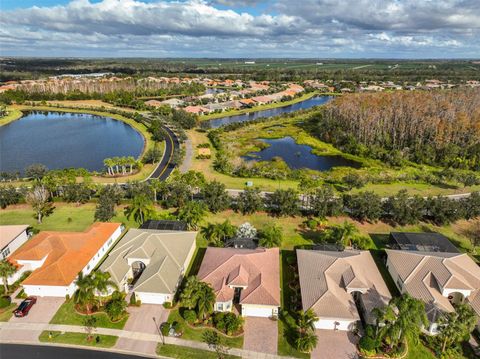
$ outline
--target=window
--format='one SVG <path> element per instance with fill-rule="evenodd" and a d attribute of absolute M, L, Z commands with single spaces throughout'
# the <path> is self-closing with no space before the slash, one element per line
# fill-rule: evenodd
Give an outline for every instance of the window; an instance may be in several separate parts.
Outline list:
<path fill-rule="evenodd" d="M 2 253 L 2 257 L 5 258 L 10 254 L 10 250 L 8 246 Z"/>
<path fill-rule="evenodd" d="M 397 282 L 397 286 L 398 286 L 400 290 L 402 290 L 402 286 L 403 284 L 400 278 L 398 278 L 396 284 Z"/>
<path fill-rule="evenodd" d="M 223 303 L 218 303 L 217 306 L 217 310 L 219 311 L 223 311 Z"/>
<path fill-rule="evenodd" d="M 90 265 L 88 265 L 87 268 L 88 271 L 90 269 Z"/>

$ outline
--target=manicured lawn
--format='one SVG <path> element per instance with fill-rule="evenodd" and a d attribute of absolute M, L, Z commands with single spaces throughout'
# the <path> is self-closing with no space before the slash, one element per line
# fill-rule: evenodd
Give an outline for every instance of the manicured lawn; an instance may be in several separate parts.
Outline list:
<path fill-rule="evenodd" d="M 39 342 L 80 345 L 94 347 L 111 348 L 116 344 L 118 337 L 109 335 L 100 335 L 94 334 L 94 338 L 88 342 L 86 333 L 64 332 L 64 333 L 57 331 L 43 331 L 39 337 Z M 100 338 L 97 344 L 96 337 Z M 49 338 L 49 334 L 53 335 Z"/>
<path fill-rule="evenodd" d="M 9 321 L 13 314 L 13 310 L 15 309 L 17 305 L 14 303 L 13 303 L 8 306 L 2 309 L 0 309 L 0 322 L 5 322 Z"/>
<path fill-rule="evenodd" d="M 230 210 L 215 214 L 211 214 L 206 218 L 204 222 L 220 223 L 228 219 L 233 224 L 238 226 L 243 223 L 248 222 L 254 226 L 257 230 L 267 225 L 273 223 L 282 227 L 283 233 L 283 239 L 282 248 L 293 248 L 293 246 L 310 244 L 318 237 L 317 233 L 305 232 L 299 227 L 303 220 L 305 219 L 299 216 L 295 217 L 289 217 L 275 218 L 268 215 L 267 213 L 261 212 L 250 215 L 243 215 Z"/>
<path fill-rule="evenodd" d="M 50 322 L 50 324 L 59 324 L 72 325 L 83 326 L 83 321 L 85 316 L 80 314 L 75 311 L 74 306 L 73 300 L 69 300 L 64 303 L 59 309 Z M 104 313 L 100 313 L 96 314 L 91 315 L 97 318 L 97 322 L 96 323 L 97 327 L 105 328 L 118 329 L 123 329 L 128 318 L 127 316 L 118 322 L 111 322 L 107 315 Z"/>
<path fill-rule="evenodd" d="M 53 214 L 44 218 L 42 224 L 37 224 L 36 220 L 33 216 L 33 211 L 29 205 L 20 205 L 10 206 L 3 210 L 0 210 L 0 225 L 13 224 L 28 224 L 40 230 L 71 231 L 83 231 L 93 223 L 96 203 L 88 203 L 78 206 L 74 204 L 70 204 L 61 202 L 57 202 Z M 112 220 L 112 222 L 120 222 L 131 228 L 136 228 L 139 226 L 132 220 L 128 220 L 123 213 L 124 204 L 116 208 L 117 215 Z"/>
<path fill-rule="evenodd" d="M 158 355 L 166 356 L 168 357 L 180 359 L 217 359 L 218 357 L 215 352 L 205 350 L 186 347 L 179 346 L 170 344 L 159 344 L 156 351 Z M 236 359 L 241 357 L 226 354 L 224 357 L 226 359 Z"/>
<path fill-rule="evenodd" d="M 184 320 L 181 316 L 178 309 L 173 309 L 170 313 L 168 320 L 170 323 L 177 322 L 182 323 L 184 328 L 184 332 L 181 338 L 184 339 L 197 341 L 202 342 L 202 336 L 204 332 L 209 329 L 202 328 L 196 329 L 190 327 Z M 226 345 L 233 348 L 243 348 L 243 336 L 235 337 L 231 337 L 223 336 Z"/>

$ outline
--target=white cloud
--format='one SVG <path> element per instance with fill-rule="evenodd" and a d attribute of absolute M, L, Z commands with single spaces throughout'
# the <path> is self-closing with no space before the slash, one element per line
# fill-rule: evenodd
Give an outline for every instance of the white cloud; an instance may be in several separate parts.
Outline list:
<path fill-rule="evenodd" d="M 49 7 L 34 7 L 9 11 L 0 11 L 0 48 L 3 55 L 110 56 L 192 56 L 231 57 L 292 57 L 373 56 L 396 57 L 408 56 L 425 57 L 471 57 L 480 54 L 480 7 L 477 0 L 443 0 L 431 1 L 409 0 L 304 0 L 300 1 L 280 0 L 274 5 L 275 13 L 256 14 L 220 8 L 203 0 L 173 1 L 159 0 L 147 3 L 137 0 L 105 0 L 93 4 L 86 0 L 74 0 L 67 4 Z M 255 0 L 216 0 L 213 4 L 248 6 L 262 2 Z"/>

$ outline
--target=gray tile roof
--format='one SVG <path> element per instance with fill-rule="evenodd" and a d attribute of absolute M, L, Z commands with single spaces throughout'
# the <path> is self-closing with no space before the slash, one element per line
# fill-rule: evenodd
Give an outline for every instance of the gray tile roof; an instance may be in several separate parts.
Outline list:
<path fill-rule="evenodd" d="M 130 269 L 127 261 L 137 259 L 146 261 L 146 267 L 136 282 L 133 291 L 155 293 L 169 293 L 173 294 L 179 278 L 183 270 L 187 268 L 189 263 L 187 263 L 188 255 L 195 246 L 195 239 L 197 232 L 167 231 L 163 231 L 143 229 L 130 229 L 109 254 L 106 260 L 99 268 L 103 271 L 108 271 L 115 282 L 119 284 Z"/>
<path fill-rule="evenodd" d="M 385 305 L 389 302 L 391 296 L 371 255 L 368 251 L 351 251 L 347 250 L 342 252 L 332 251 L 297 250 L 297 257 L 303 310 L 313 309 L 317 316 L 327 318 L 340 318 L 350 320 L 360 319 L 353 297 L 352 292 L 360 291 L 368 315 L 373 308 Z"/>

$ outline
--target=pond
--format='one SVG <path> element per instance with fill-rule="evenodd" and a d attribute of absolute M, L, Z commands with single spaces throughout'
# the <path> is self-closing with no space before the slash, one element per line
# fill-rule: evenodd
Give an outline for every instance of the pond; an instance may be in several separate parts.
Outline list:
<path fill-rule="evenodd" d="M 104 168 L 103 159 L 118 156 L 132 156 L 136 158 L 141 154 L 144 144 L 143 136 L 129 125 L 111 118 L 87 114 L 51 112 L 30 112 L 20 119 L 0 127 L 0 171 L 13 172 L 22 171 L 28 166 L 34 163 L 42 163 L 50 169 L 77 168 L 84 168 L 91 171 L 98 171 Z"/>
<path fill-rule="evenodd" d="M 312 147 L 305 145 L 298 145 L 292 137 L 286 137 L 278 139 L 260 139 L 270 146 L 258 152 L 251 152 L 241 158 L 247 161 L 267 161 L 271 160 L 275 157 L 279 157 L 283 159 L 291 169 L 299 169 L 306 168 L 319 171 L 326 171 L 332 168 L 341 166 L 348 167 L 357 168 L 361 167 L 361 163 L 347 159 L 339 155 L 327 156 L 316 155 L 312 153 Z"/>
<path fill-rule="evenodd" d="M 282 114 L 310 108 L 316 106 L 322 105 L 328 102 L 334 98 L 333 96 L 315 96 L 311 98 L 291 105 L 264 110 L 257 111 L 244 114 L 224 117 L 216 119 L 210 120 L 208 122 L 209 127 L 213 128 L 217 128 L 221 126 L 233 123 L 251 121 L 260 118 L 277 116 Z"/>

